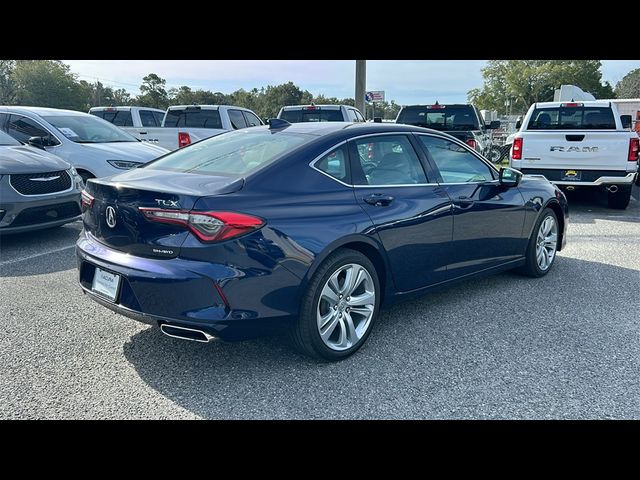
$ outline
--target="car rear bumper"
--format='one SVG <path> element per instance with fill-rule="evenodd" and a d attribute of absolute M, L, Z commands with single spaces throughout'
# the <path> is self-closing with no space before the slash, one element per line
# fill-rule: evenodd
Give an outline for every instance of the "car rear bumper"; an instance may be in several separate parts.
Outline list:
<path fill-rule="evenodd" d="M 528 175 L 540 175 L 545 177 L 552 183 L 563 186 L 573 185 L 574 186 L 598 186 L 615 184 L 618 185 L 629 185 L 633 184 L 636 178 L 637 172 L 630 172 L 622 171 L 618 172 L 581 170 L 582 178 L 587 180 L 562 180 L 562 176 L 566 169 L 529 169 L 526 168 L 519 170 Z"/>
<path fill-rule="evenodd" d="M 289 320 L 295 315 L 297 308 L 296 296 L 292 294 L 300 280 L 284 268 L 276 268 L 269 272 L 245 273 L 241 267 L 176 258 L 164 259 L 138 257 L 112 249 L 100 243 L 90 235 L 83 231 L 76 245 L 80 284 L 84 292 L 91 298 L 111 310 L 138 321 L 149 324 L 167 323 L 173 325 L 199 329 L 212 336 L 227 339 L 245 338 L 267 332 Z M 114 303 L 92 291 L 92 282 L 96 267 L 121 276 L 119 292 Z"/>

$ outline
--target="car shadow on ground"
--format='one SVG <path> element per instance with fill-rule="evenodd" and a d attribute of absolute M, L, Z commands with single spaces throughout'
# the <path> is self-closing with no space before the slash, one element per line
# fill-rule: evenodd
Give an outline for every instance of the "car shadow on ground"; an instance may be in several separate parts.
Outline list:
<path fill-rule="evenodd" d="M 632 192 L 632 198 L 629 205 L 626 210 L 621 210 L 608 208 L 607 201 L 607 193 L 601 189 L 579 189 L 573 192 L 565 192 L 569 205 L 570 219 L 570 223 L 588 224 L 593 223 L 598 219 L 603 219 L 627 222 L 640 223 L 640 187 L 634 186 Z M 587 217 L 579 215 L 583 213 L 588 213 Z M 596 218 L 592 215 L 597 214 Z"/>
<path fill-rule="evenodd" d="M 0 236 L 0 277 L 11 277 L 47 274 L 69 270 L 77 267 L 73 245 L 74 246 L 81 228 L 81 222 L 74 222 L 61 227 L 18 234 Z"/>
<path fill-rule="evenodd" d="M 317 362 L 293 352 L 280 335 L 233 343 L 215 342 L 204 345 L 165 337 L 157 328 L 144 329 L 123 346 L 125 356 L 146 384 L 183 408 L 203 418 L 521 418 L 573 418 L 602 416 L 602 407 L 637 379 L 637 348 L 629 345 L 628 335 L 638 335 L 637 325 L 628 319 L 629 312 L 617 308 L 615 300 L 600 301 L 612 292 L 627 299 L 635 290 L 627 281 L 639 271 L 560 256 L 553 270 L 544 278 L 532 279 L 509 273 L 465 282 L 417 300 L 405 302 L 383 311 L 366 345 L 352 357 L 334 364 Z M 573 291 L 561 280 L 569 275 L 581 280 L 581 291 Z M 609 363 L 594 357 L 594 353 L 608 351 Z"/>

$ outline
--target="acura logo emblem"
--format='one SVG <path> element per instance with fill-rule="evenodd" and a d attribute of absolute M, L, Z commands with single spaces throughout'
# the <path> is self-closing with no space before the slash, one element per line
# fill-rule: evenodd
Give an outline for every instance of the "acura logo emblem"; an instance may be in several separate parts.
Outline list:
<path fill-rule="evenodd" d="M 116 225 L 116 214 L 115 210 L 112 206 L 108 206 L 106 209 L 105 216 L 107 225 L 111 228 L 114 228 Z"/>

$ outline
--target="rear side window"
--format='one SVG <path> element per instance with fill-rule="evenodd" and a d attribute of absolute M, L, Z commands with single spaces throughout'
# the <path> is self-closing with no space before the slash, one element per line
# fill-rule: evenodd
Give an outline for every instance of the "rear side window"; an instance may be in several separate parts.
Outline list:
<path fill-rule="evenodd" d="M 453 105 L 449 106 L 435 105 L 429 106 L 410 106 L 403 108 L 397 120 L 397 123 L 409 124 L 433 129 L 441 131 L 452 131 L 475 130 L 479 130 L 479 123 L 474 108 L 470 105 Z"/>
<path fill-rule="evenodd" d="M 559 107 L 543 108 L 535 109 L 531 117 L 527 127 L 528 130 L 569 130 L 576 129 L 615 130 L 615 119 L 611 108 L 607 107 L 563 107 Z"/>
<path fill-rule="evenodd" d="M 155 127 L 160 126 L 160 123 L 157 123 L 156 117 L 154 114 L 155 112 L 147 110 L 140 110 L 139 113 L 142 126 L 147 127 Z"/>
<path fill-rule="evenodd" d="M 164 127 L 181 127 L 222 129 L 222 125 L 220 115 L 217 110 L 194 108 L 195 109 L 172 110 L 167 111 Z"/>
<path fill-rule="evenodd" d="M 231 124 L 234 129 L 239 129 L 244 128 L 247 126 L 243 115 L 241 110 L 228 110 L 228 113 Z"/>
<path fill-rule="evenodd" d="M 347 170 L 346 166 L 347 162 L 347 151 L 345 146 L 343 146 L 335 150 L 334 150 L 315 163 L 315 167 L 325 173 L 341 181 L 346 182 L 347 180 Z"/>
<path fill-rule="evenodd" d="M 279 118 L 283 119 L 291 123 L 310 122 L 319 122 L 344 121 L 342 113 L 339 109 L 325 109 L 318 108 L 314 109 L 284 110 Z"/>

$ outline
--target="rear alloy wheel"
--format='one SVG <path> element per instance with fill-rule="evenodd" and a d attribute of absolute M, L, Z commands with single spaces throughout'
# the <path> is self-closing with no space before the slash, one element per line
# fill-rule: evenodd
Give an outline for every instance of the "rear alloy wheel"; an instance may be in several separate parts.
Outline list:
<path fill-rule="evenodd" d="M 524 266 L 519 269 L 521 273 L 534 277 L 540 277 L 546 275 L 551 268 L 555 260 L 559 238 L 559 224 L 555 213 L 551 208 L 546 208 L 542 213 L 538 219 L 529 240 L 526 256 L 526 262 Z"/>
<path fill-rule="evenodd" d="M 619 185 L 616 192 L 608 192 L 608 207 L 614 209 L 626 209 L 630 201 L 632 189 L 632 185 Z"/>
<path fill-rule="evenodd" d="M 344 249 L 336 252 L 329 256 L 314 275 L 302 301 L 300 316 L 290 334 L 297 349 L 308 355 L 325 360 L 335 361 L 351 355 L 366 341 L 378 312 L 380 299 L 378 278 L 375 268 L 368 258 L 360 252 Z"/>

